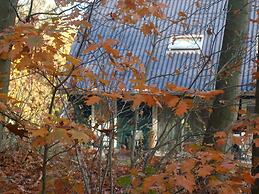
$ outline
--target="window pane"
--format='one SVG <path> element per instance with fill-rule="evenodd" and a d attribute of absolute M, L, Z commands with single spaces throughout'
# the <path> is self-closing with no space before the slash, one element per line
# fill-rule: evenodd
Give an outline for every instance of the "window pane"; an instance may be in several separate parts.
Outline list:
<path fill-rule="evenodd" d="M 184 36 L 176 36 L 171 38 L 170 41 L 169 45 L 168 47 L 169 51 L 190 51 L 194 50 L 195 51 L 200 50 L 202 49 L 203 37 L 200 35 L 188 35 Z"/>

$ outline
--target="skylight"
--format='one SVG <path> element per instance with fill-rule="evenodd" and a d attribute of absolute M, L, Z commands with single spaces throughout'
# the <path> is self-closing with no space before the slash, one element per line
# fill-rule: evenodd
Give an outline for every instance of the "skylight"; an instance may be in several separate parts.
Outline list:
<path fill-rule="evenodd" d="M 168 51 L 171 52 L 197 52 L 199 53 L 201 51 L 203 42 L 203 36 L 201 35 L 177 35 L 170 38 L 170 42 L 168 46 Z"/>

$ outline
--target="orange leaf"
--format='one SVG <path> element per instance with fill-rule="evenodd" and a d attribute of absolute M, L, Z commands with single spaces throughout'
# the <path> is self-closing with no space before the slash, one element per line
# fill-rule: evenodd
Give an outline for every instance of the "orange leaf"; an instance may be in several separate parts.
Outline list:
<path fill-rule="evenodd" d="M 99 45 L 97 44 L 90 44 L 83 52 L 83 54 L 86 54 L 90 52 L 90 51 L 94 51 L 99 48 Z"/>
<path fill-rule="evenodd" d="M 109 45 L 103 45 L 103 47 L 107 53 L 111 54 L 116 58 L 118 58 L 120 53 L 119 50 L 115 49 L 114 49 Z"/>
<path fill-rule="evenodd" d="M 214 176 L 210 176 L 212 177 L 209 177 L 209 184 L 208 185 L 212 187 L 216 187 L 222 184 L 222 182 Z"/>
<path fill-rule="evenodd" d="M 252 175 L 248 173 L 244 173 L 245 174 L 242 174 L 243 179 L 244 177 L 244 181 L 250 184 L 253 184 L 255 180 L 253 176 Z"/>
<path fill-rule="evenodd" d="M 175 96 L 170 96 L 168 95 L 165 100 L 166 100 L 166 102 L 169 108 L 170 107 L 171 108 L 176 106 L 179 100 L 179 97 Z"/>
<path fill-rule="evenodd" d="M 155 184 L 159 185 L 163 184 L 162 182 L 164 178 L 166 175 L 163 173 L 160 174 L 151 176 L 144 179 L 143 186 L 143 192 L 146 193 L 152 189 L 152 186 L 155 186 Z"/>
<path fill-rule="evenodd" d="M 151 29 L 149 24 L 143 24 L 141 28 L 141 32 L 143 32 L 145 36 L 151 33 L 152 29 Z"/>
<path fill-rule="evenodd" d="M 233 140 L 233 144 L 242 145 L 242 137 L 233 136 L 232 138 Z"/>
<path fill-rule="evenodd" d="M 205 99 L 205 100 L 209 100 L 214 97 L 216 96 L 224 93 L 224 90 L 216 90 L 212 91 L 206 92 L 201 92 L 197 93 L 198 96 Z"/>
<path fill-rule="evenodd" d="M 143 192 L 147 193 L 151 188 L 157 181 L 157 177 L 156 176 L 152 176 L 150 177 L 146 177 L 148 178 L 144 179 L 143 186 Z"/>
<path fill-rule="evenodd" d="M 112 39 L 108 39 L 106 40 L 102 43 L 104 47 L 107 46 L 113 46 L 117 44 L 118 44 L 118 40 Z"/>
<path fill-rule="evenodd" d="M 32 130 L 31 133 L 33 137 L 44 137 L 48 134 L 48 130 L 45 128 L 41 128 L 43 129 Z"/>
<path fill-rule="evenodd" d="M 188 159 L 184 161 L 181 163 L 181 171 L 184 172 L 189 172 L 194 168 L 196 164 L 196 160 L 194 159 Z"/>
<path fill-rule="evenodd" d="M 194 191 L 194 187 L 195 185 L 194 180 L 187 179 L 189 178 L 185 176 L 181 176 L 177 175 L 176 178 L 176 184 L 177 186 L 181 186 L 185 188 L 185 189 L 191 193 L 192 193 L 193 189 Z"/>
<path fill-rule="evenodd" d="M 134 99 L 132 107 L 134 109 L 138 107 L 141 103 L 145 101 L 145 97 L 144 99 L 143 95 L 137 94 L 134 96 Z"/>
<path fill-rule="evenodd" d="M 84 185 L 81 183 L 76 183 L 74 186 L 74 191 L 75 189 L 76 193 L 80 194 L 84 194 L 85 193 L 84 190 Z"/>
<path fill-rule="evenodd" d="M 259 138 L 255 138 L 257 139 L 254 139 L 255 146 L 258 147 L 259 147 Z"/>
<path fill-rule="evenodd" d="M 234 191 L 234 188 L 233 188 L 227 184 L 223 184 L 225 185 L 222 185 L 221 189 L 222 193 L 232 194 L 236 194 L 236 191 Z"/>
<path fill-rule="evenodd" d="M 181 101 L 176 108 L 176 115 L 181 116 L 182 116 L 186 113 L 188 109 L 188 105 L 185 101 Z"/>
<path fill-rule="evenodd" d="M 188 91 L 188 88 L 182 87 L 177 86 L 173 84 L 167 84 L 167 88 L 170 90 L 180 92 L 184 92 Z"/>
<path fill-rule="evenodd" d="M 80 21 L 80 24 L 89 29 L 93 27 L 92 26 L 91 23 L 85 20 L 81 20 L 83 21 Z"/>
<path fill-rule="evenodd" d="M 208 165 L 203 165 L 199 168 L 198 173 L 198 175 L 204 178 L 205 177 L 209 175 L 210 175 L 214 168 Z"/>
<path fill-rule="evenodd" d="M 89 96 L 91 97 L 87 97 L 89 98 L 85 101 L 86 105 L 91 106 L 89 105 L 98 104 L 101 100 L 101 98 L 97 96 Z"/>
<path fill-rule="evenodd" d="M 167 172 L 171 173 L 175 172 L 176 168 L 177 170 L 177 164 L 173 162 L 174 163 L 172 163 L 168 165 L 167 164 L 166 171 Z"/>
<path fill-rule="evenodd" d="M 40 137 L 36 137 L 32 142 L 32 146 L 35 147 L 37 147 L 42 146 L 47 144 L 46 140 L 45 139 L 45 138 Z"/>
<path fill-rule="evenodd" d="M 148 106 L 153 107 L 151 106 L 156 105 L 156 101 L 153 96 L 149 95 L 144 95 L 145 101 Z"/>

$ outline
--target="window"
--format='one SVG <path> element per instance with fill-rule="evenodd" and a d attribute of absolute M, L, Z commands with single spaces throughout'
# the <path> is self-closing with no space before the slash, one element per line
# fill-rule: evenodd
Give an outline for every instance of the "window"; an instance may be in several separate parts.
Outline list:
<path fill-rule="evenodd" d="M 148 140 L 149 136 L 149 132 L 152 127 L 152 109 L 149 107 L 143 104 L 139 107 L 137 111 L 137 116 L 135 111 L 131 109 L 132 103 L 133 102 L 126 102 L 121 100 L 117 102 L 117 133 L 118 145 L 125 145 L 128 150 L 131 146 L 132 133 L 135 127 L 137 127 L 135 141 L 136 139 L 136 148 L 142 149 L 146 149 L 149 148 L 149 144 Z"/>
<path fill-rule="evenodd" d="M 201 35 L 177 35 L 170 38 L 170 42 L 168 46 L 168 50 L 170 53 L 173 52 L 197 52 L 199 53 L 201 51 L 203 42 L 203 36 Z"/>

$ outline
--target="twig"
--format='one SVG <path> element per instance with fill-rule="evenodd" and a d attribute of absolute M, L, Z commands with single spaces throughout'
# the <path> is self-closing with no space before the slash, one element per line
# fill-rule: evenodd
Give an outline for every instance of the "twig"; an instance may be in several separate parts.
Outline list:
<path fill-rule="evenodd" d="M 18 20 L 24 23 L 25 23 L 27 22 L 23 20 L 20 16 L 16 8 L 17 7 L 13 5 L 11 1 L 12 0 L 9 0 L 9 2 L 15 13 L 17 18 L 18 18 Z"/>
<path fill-rule="evenodd" d="M 76 146 L 76 155 L 79 166 L 79 168 L 81 172 L 83 179 L 85 190 L 87 194 L 91 194 L 90 183 L 89 179 L 89 175 L 87 171 L 84 163 L 82 162 L 82 158 L 79 150 L 79 146 Z"/>
<path fill-rule="evenodd" d="M 28 14 L 26 18 L 26 22 L 30 22 L 30 18 L 32 17 L 30 17 L 32 13 L 33 5 L 34 0 L 31 0 L 30 6 Z"/>
<path fill-rule="evenodd" d="M 47 159 L 47 163 L 48 162 L 54 158 L 55 157 L 63 153 L 66 153 L 67 152 L 76 146 L 76 144 L 73 145 L 67 149 L 65 149 L 61 151 L 56 153 Z"/>

